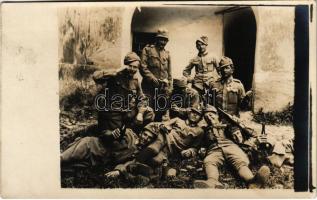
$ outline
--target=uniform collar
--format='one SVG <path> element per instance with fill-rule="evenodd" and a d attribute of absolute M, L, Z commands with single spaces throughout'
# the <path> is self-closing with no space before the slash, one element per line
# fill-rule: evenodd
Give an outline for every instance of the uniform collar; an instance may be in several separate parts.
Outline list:
<path fill-rule="evenodd" d="M 222 78 L 221 83 L 225 84 L 224 83 L 230 84 L 233 80 L 233 77 L 231 76 L 227 79 L 223 79 Z"/>
<path fill-rule="evenodd" d="M 206 51 L 203 53 L 198 53 L 199 58 L 200 57 L 205 56 L 209 53 Z"/>

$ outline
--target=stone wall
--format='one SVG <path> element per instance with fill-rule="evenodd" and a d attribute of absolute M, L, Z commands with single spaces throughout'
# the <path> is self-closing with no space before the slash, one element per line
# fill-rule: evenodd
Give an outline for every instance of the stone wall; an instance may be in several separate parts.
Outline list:
<path fill-rule="evenodd" d="M 294 7 L 266 7 L 262 6 L 260 7 L 253 7 L 257 25 L 257 32 L 255 56 L 255 67 L 253 85 L 255 91 L 254 110 L 256 112 L 263 108 L 263 112 L 279 111 L 283 110 L 289 103 L 293 105 L 294 91 L 294 33 L 295 21 L 294 23 L 295 16 Z"/>

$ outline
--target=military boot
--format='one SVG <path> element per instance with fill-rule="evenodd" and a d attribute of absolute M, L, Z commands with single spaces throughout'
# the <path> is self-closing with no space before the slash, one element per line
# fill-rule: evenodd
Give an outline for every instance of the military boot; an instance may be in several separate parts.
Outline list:
<path fill-rule="evenodd" d="M 258 170 L 255 176 L 251 182 L 248 186 L 249 189 L 256 189 L 265 188 L 268 182 L 270 173 L 270 169 L 269 167 L 264 165 Z"/>

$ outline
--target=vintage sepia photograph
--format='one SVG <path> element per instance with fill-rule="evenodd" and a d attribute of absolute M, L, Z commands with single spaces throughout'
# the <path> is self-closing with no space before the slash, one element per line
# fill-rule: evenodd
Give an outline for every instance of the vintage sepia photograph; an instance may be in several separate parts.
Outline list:
<path fill-rule="evenodd" d="M 116 6 L 66 6 L 58 8 L 58 69 L 59 91 L 60 171 L 60 183 L 62 188 L 184 188 L 191 189 L 202 188 L 225 189 L 294 189 L 296 180 L 294 162 L 298 155 L 294 150 L 294 143 L 296 136 L 305 135 L 307 130 L 296 127 L 297 120 L 308 120 L 296 114 L 297 84 L 297 70 L 308 71 L 308 61 L 302 60 L 308 52 L 306 48 L 309 16 L 309 6 L 289 5 L 285 6 L 194 4 L 153 4 L 141 3 L 137 6 L 120 4 Z M 303 157 L 308 153 L 303 148 Z"/>

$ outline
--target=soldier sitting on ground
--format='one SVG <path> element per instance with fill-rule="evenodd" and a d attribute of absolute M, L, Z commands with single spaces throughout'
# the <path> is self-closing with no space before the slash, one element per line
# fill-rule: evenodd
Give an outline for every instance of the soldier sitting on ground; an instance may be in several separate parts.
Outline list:
<path fill-rule="evenodd" d="M 108 70 L 102 70 L 94 73 L 93 78 L 96 83 L 99 87 L 99 92 L 95 99 L 95 105 L 98 111 L 98 125 L 99 131 L 108 130 L 113 130 L 121 127 L 124 125 L 138 133 L 144 126 L 154 120 L 155 115 L 152 108 L 150 108 L 140 86 L 139 80 L 134 76 L 140 67 L 140 58 L 133 52 L 127 54 L 124 60 L 124 64 L 128 66 L 116 73 L 111 72 Z"/>
<path fill-rule="evenodd" d="M 266 185 L 270 173 L 270 169 L 266 166 L 262 166 L 255 175 L 252 172 L 249 167 L 249 161 L 248 157 L 244 151 L 240 147 L 227 137 L 224 130 L 227 125 L 220 122 L 218 114 L 216 108 L 208 106 L 205 111 L 204 118 L 208 124 L 206 131 L 206 139 L 205 139 L 207 150 L 207 155 L 204 159 L 204 163 L 207 176 L 208 179 L 206 181 L 202 180 L 196 180 L 194 183 L 195 187 L 202 188 L 211 188 L 222 187 L 222 185 L 219 181 L 219 167 L 223 165 L 226 161 L 233 166 L 233 168 L 237 170 L 239 176 L 247 183 L 249 188 L 262 188 Z"/>

